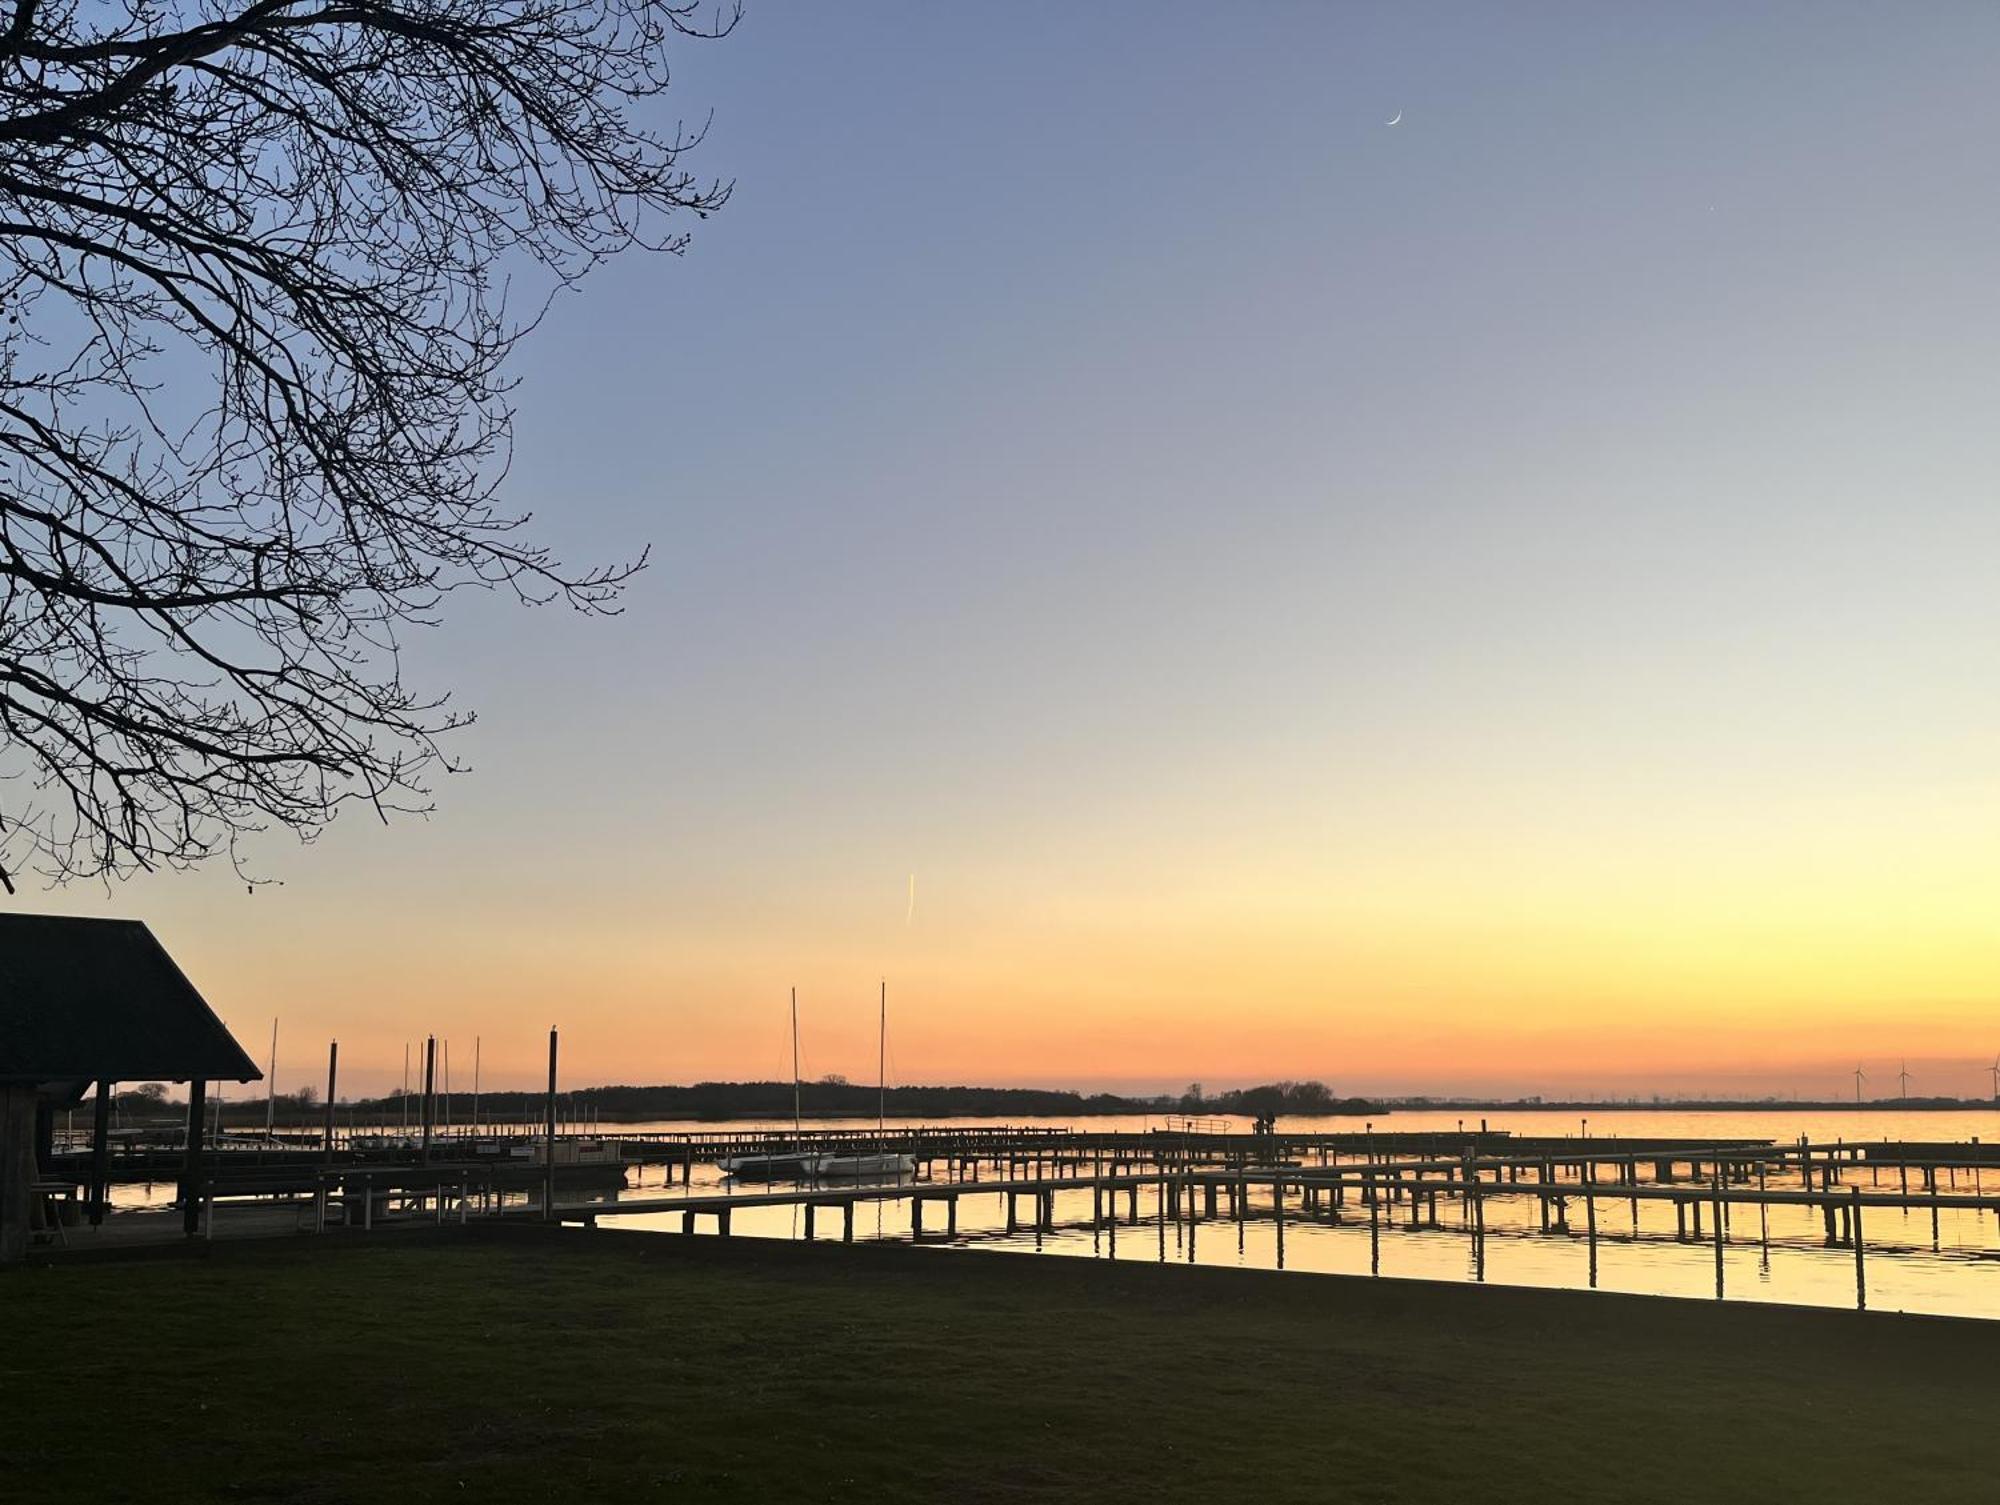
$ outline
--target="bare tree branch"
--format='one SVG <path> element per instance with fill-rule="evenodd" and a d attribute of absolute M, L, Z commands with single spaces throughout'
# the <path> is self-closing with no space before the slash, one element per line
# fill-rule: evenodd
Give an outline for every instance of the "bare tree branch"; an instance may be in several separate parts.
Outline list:
<path fill-rule="evenodd" d="M 0 878 L 31 865 L 56 880 L 200 863 L 273 822 L 308 840 L 349 801 L 382 812 L 428 808 L 427 774 L 450 765 L 439 739 L 468 718 L 403 684 L 398 634 L 433 620 L 445 594 L 470 585 L 605 614 L 644 559 L 574 572 L 529 540 L 495 495 L 510 447 L 506 358 L 558 290 L 622 248 L 683 249 L 685 220 L 720 209 L 729 189 L 682 167 L 702 131 L 650 132 L 632 110 L 667 89 L 670 46 L 731 31 L 738 13 L 675 0 L 17 0 L 0 40 L 0 849 Z M 509 291 L 539 283 L 529 308 L 509 310 Z"/>

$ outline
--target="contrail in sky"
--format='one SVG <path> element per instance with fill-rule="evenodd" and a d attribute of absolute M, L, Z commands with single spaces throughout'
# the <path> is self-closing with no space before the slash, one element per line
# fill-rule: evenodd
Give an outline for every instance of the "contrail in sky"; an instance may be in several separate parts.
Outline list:
<path fill-rule="evenodd" d="M 915 889 L 915 880 L 913 872 L 909 878 L 908 903 L 906 914 L 906 926 L 912 923 L 914 911 Z"/>

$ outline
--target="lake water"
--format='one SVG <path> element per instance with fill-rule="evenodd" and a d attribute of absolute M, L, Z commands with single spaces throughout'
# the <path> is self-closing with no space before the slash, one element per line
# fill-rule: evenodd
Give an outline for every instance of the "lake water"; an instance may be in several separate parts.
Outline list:
<path fill-rule="evenodd" d="M 1054 1231 L 1007 1230 L 1004 1198 L 974 1191 L 961 1197 L 955 1236 L 942 1234 L 943 1207 L 929 1207 L 922 1247 L 940 1250 L 991 1248 L 1073 1257 L 1274 1269 L 1282 1262 L 1268 1189 L 1253 1189 L 1251 1214 L 1239 1224 L 1226 1210 L 1194 1226 L 1162 1215 L 1157 1191 L 1146 1186 L 1133 1223 L 1124 1193 L 1117 1196 L 1118 1225 L 1092 1228 L 1089 1188 L 1057 1192 Z M 1677 1108 L 1615 1111 L 1402 1110 L 1371 1120 L 1384 1133 L 1487 1127 L 1526 1137 L 1654 1138 L 1959 1142 L 2000 1140 L 2000 1109 L 1921 1112 L 1723 1111 Z M 1919 1205 L 1910 1209 L 1868 1208 L 1864 1228 L 1869 1308 L 2000 1318 L 2000 1218 L 1947 1208 L 1933 1213 Z M 1282 1267 L 1289 1271 L 1369 1275 L 1376 1254 L 1381 1276 L 1462 1281 L 1482 1278 L 1459 1204 L 1439 1199 L 1439 1227 L 1409 1228 L 1406 1208 L 1387 1206 L 1373 1245 L 1366 1211 L 1351 1198 L 1339 1227 L 1307 1216 L 1294 1197 L 1285 1216 Z M 1852 1307 L 1856 1301 L 1853 1251 L 1827 1245 L 1817 1207 L 1770 1207 L 1767 1253 L 1755 1209 L 1737 1206 L 1724 1251 L 1725 1299 Z M 1676 1242 L 1674 1207 L 1664 1202 L 1629 1203 L 1608 1192 L 1598 1199 L 1597 1289 L 1714 1299 L 1715 1268 L 1712 1241 Z M 1582 1206 L 1573 1202 L 1568 1232 L 1544 1231 L 1532 1196 L 1485 1198 L 1485 1282 L 1587 1289 L 1590 1264 Z M 632 1167 L 626 1197 L 707 1196 L 764 1190 L 698 1163 L 687 1187 L 656 1166 Z M 890 1120 L 890 1128 L 1010 1125 L 1141 1131 L 1164 1124 L 1163 1118 L 1106 1116 L 1072 1121 L 1007 1119 Z M 744 1207 L 732 1213 L 732 1237 L 803 1238 L 803 1209 Z M 909 1242 L 909 1202 L 877 1201 L 856 1208 L 856 1239 Z M 740 1123 L 677 1121 L 602 1126 L 608 1138 L 624 1132 L 712 1133 L 724 1128 L 789 1130 L 790 1120 Z M 678 1212 L 601 1217 L 603 1226 L 680 1231 Z M 124 1206 L 164 1204 L 174 1193 L 170 1183 L 118 1187 L 114 1200 Z M 1282 1131 L 1359 1132 L 1367 1119 L 1281 1119 Z M 840 1214 L 822 1211 L 818 1236 L 840 1237 Z M 873 1128 L 843 1119 L 806 1121 L 809 1128 Z M 2000 1192 L 2000 1166 L 1982 1174 L 1980 1190 Z M 1860 1166 L 1848 1171 L 1848 1184 L 1870 1188 L 1869 1172 Z M 711 1236 L 715 1222 L 703 1217 L 697 1229 Z M 1231 1120 L 1247 1138 L 1247 1120 Z M 1974 1189 L 1963 1172 L 1958 1190 Z M 1880 1189 L 1897 1186 L 1891 1171 Z"/>
<path fill-rule="evenodd" d="M 1487 1126 L 1529 1137 L 1652 1138 L 1967 1141 L 2000 1139 L 2000 1111 L 1733 1112 L 1678 1108 L 1577 1113 L 1546 1111 L 1397 1111 L 1372 1120 L 1383 1132 Z M 996 1194 L 962 1196 L 953 1238 L 936 1231 L 945 1210 L 927 1209 L 924 1248 L 994 1248 L 1073 1257 L 1273 1269 L 1280 1266 L 1279 1236 L 1267 1192 L 1253 1193 L 1251 1215 L 1240 1224 L 1226 1213 L 1194 1225 L 1162 1216 L 1156 1191 L 1141 1189 L 1138 1221 L 1092 1228 L 1092 1192 L 1084 1188 L 1057 1193 L 1054 1232 L 1007 1231 L 1004 1199 Z M 1864 1220 L 1869 1308 L 2000 1318 L 2000 1219 L 1964 1210 L 1938 1210 L 1934 1250 L 1932 1210 L 1869 1208 Z M 1772 1207 L 1765 1251 L 1755 1209 L 1736 1206 L 1724 1255 L 1725 1299 L 1852 1307 L 1855 1302 L 1854 1255 L 1847 1247 L 1826 1248 L 1818 1208 Z M 1609 1194 L 1598 1199 L 1597 1289 L 1714 1298 L 1715 1271 L 1713 1242 L 1675 1242 L 1675 1208 L 1666 1202 L 1629 1203 Z M 1488 1197 L 1483 1279 L 1488 1283 L 1585 1288 L 1590 1281 L 1583 1209 L 1573 1205 L 1569 1232 L 1543 1231 L 1536 1198 Z M 1456 1204 L 1440 1200 L 1438 1228 L 1410 1228 L 1387 1206 L 1379 1230 L 1379 1273 L 1384 1276 L 1462 1281 L 1478 1279 L 1471 1236 Z M 1340 1226 L 1308 1218 L 1294 1199 L 1286 1210 L 1281 1264 L 1290 1271 L 1369 1275 L 1372 1236 L 1366 1212 L 1350 1201 Z M 733 1183 L 712 1166 L 696 1166 L 691 1186 L 667 1185 L 661 1167 L 648 1167 L 629 1196 L 708 1195 L 761 1189 Z M 732 1214 L 732 1237 L 803 1238 L 803 1209 L 745 1207 Z M 909 1203 L 885 1200 L 856 1208 L 856 1238 L 908 1242 Z M 603 1225 L 680 1230 L 678 1213 L 603 1217 Z M 1361 1119 L 1292 1119 L 1279 1128 L 1303 1132 L 1361 1130 Z M 1084 1129 L 1142 1129 L 1162 1119 L 1094 1118 L 1077 1122 Z M 818 1236 L 839 1238 L 840 1214 L 821 1211 Z M 662 1123 L 621 1127 L 704 1132 L 716 1124 Z M 2000 1168 L 1982 1174 L 1982 1190 L 2000 1191 Z M 1847 1182 L 1869 1188 L 1868 1171 L 1855 1167 Z M 984 1126 L 1001 1120 L 964 1119 L 947 1123 Z"/>

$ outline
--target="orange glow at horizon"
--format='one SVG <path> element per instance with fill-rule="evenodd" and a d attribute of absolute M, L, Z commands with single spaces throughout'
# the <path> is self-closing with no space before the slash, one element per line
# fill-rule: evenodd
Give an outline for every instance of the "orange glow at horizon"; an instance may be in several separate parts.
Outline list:
<path fill-rule="evenodd" d="M 554 895 L 484 888 L 424 907 L 380 886 L 331 910 L 262 894 L 240 906 L 249 930 L 163 915 L 155 927 L 255 1055 L 273 1012 L 283 1019 L 281 1086 L 312 1080 L 335 1033 L 352 1090 L 381 1090 L 399 1077 L 403 1042 L 433 1032 L 453 1040 L 454 1086 L 469 1087 L 473 1036 L 481 1037 L 486 1086 L 536 1086 L 548 1024 L 561 1026 L 565 1084 L 785 1078 L 790 1069 L 785 992 L 800 987 L 804 1074 L 874 1080 L 876 980 L 889 979 L 891 1080 L 1072 1086 L 1323 1078 L 1345 1093 L 1796 1090 L 1831 1098 L 1852 1061 L 1945 1060 L 1920 1090 L 1968 1095 L 1981 1089 L 1995 1021 L 1983 980 L 2000 975 L 2000 938 L 1979 880 L 1992 836 L 1960 811 L 1950 842 L 1920 824 L 1848 825 L 1833 865 L 1821 839 L 1765 844 L 1725 864 L 1709 838 L 1686 828 L 1614 857 L 1552 836 L 1461 829 L 1440 845 L 1410 827 L 1377 848 L 1254 863 L 1239 842 L 1205 863 L 1146 861 L 1073 868 L 1059 890 L 1007 870 L 929 875 L 914 924 L 907 922 L 907 875 L 815 894 L 811 907 L 784 892 L 662 906 L 657 919 L 639 902 L 542 908 Z"/>

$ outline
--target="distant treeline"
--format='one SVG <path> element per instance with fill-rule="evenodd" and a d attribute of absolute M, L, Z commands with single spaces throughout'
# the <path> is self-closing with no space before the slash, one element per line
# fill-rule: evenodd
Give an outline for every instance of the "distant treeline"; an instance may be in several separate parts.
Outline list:
<path fill-rule="evenodd" d="M 1354 1114 L 1378 1111 L 1374 1104 L 1358 1099 L 1338 1099 L 1319 1082 L 1283 1082 L 1225 1092 L 1217 1096 L 1139 1097 L 1044 1089 L 955 1086 L 908 1086 L 888 1088 L 885 1098 L 877 1087 L 829 1079 L 800 1084 L 799 1107 L 805 1117 L 874 1117 L 879 1107 L 891 1117 L 1045 1117 L 1058 1118 L 1186 1112 L 1221 1116 Z M 786 1082 L 702 1082 L 691 1086 L 599 1087 L 566 1094 L 568 1112 L 590 1114 L 607 1123 L 660 1119 L 786 1118 L 793 1112 L 793 1084 Z M 535 1093 L 500 1093 L 481 1099 L 496 1117 L 536 1115 L 546 1100 Z"/>
<path fill-rule="evenodd" d="M 1380 1104 L 1356 1098 L 1339 1099 L 1323 1083 L 1286 1081 L 1206 1095 L 1197 1083 L 1181 1094 L 1142 1097 L 1060 1090 L 952 1085 L 878 1087 L 828 1078 L 798 1086 L 799 1109 L 805 1117 L 872 1119 L 879 1109 L 898 1119 L 967 1117 L 1068 1119 L 1098 1116 L 1184 1113 L 1203 1116 L 1352 1115 L 1386 1112 Z M 561 1092 L 559 1112 L 565 1122 L 590 1119 L 608 1124 L 666 1120 L 789 1119 L 794 1109 L 794 1086 L 791 1082 L 765 1081 L 578 1088 Z M 546 1096 L 540 1092 L 484 1091 L 478 1099 L 482 1122 L 538 1122 L 546 1110 Z M 115 1101 L 122 1121 L 166 1120 L 185 1108 L 158 1083 L 119 1092 Z M 337 1113 L 342 1122 L 389 1121 L 414 1115 L 420 1094 L 393 1092 L 379 1099 L 341 1099 Z M 267 1108 L 257 1085 L 232 1086 L 222 1109 L 224 1121 L 232 1125 L 262 1124 Z M 324 1108 L 317 1092 L 310 1089 L 276 1097 L 275 1118 L 281 1125 L 312 1125 Z M 451 1093 L 448 1117 L 454 1124 L 469 1121 L 473 1094 L 463 1089 Z"/>
<path fill-rule="evenodd" d="M 1362 1098 L 1337 1098 L 1326 1084 L 1316 1080 L 1286 1081 L 1206 1095 L 1199 1084 L 1193 1084 L 1173 1106 L 1189 1114 L 1262 1116 L 1273 1115 L 1299 1116 L 1358 1115 L 1384 1111 L 1379 1104 Z"/>
<path fill-rule="evenodd" d="M 898 1086 L 886 1090 L 835 1080 L 802 1083 L 798 1090 L 799 1109 L 805 1117 L 873 1118 L 880 1109 L 893 1117 L 1059 1117 L 1146 1112 L 1147 1103 L 1110 1094 L 1086 1095 L 1071 1091 L 963 1086 Z M 759 1082 L 702 1082 L 691 1085 L 604 1086 L 564 1093 L 565 1111 L 574 1116 L 588 1115 L 609 1123 L 664 1119 L 789 1118 L 794 1110 L 794 1085 L 789 1082 Z M 506 1092 L 484 1095 L 481 1109 L 498 1117 L 533 1117 L 544 1109 L 543 1094 Z"/>

